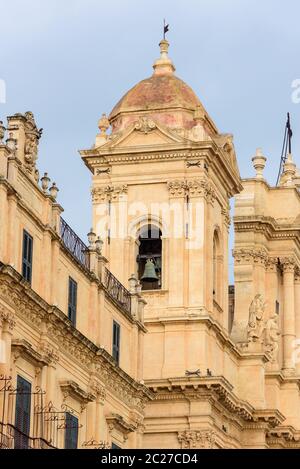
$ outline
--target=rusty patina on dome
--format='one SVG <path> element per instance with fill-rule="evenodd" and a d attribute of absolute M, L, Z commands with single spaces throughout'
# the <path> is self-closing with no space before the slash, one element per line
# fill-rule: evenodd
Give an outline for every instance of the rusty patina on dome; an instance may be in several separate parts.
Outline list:
<path fill-rule="evenodd" d="M 181 109 L 194 111 L 197 106 L 201 106 L 201 102 L 191 88 L 185 82 L 173 75 L 154 75 L 149 78 L 143 80 L 126 93 L 113 109 L 109 117 L 112 121 L 118 114 L 123 113 L 154 110 Z"/>
<path fill-rule="evenodd" d="M 183 129 L 191 129 L 194 125 L 194 113 L 196 109 L 204 109 L 200 101 L 192 89 L 183 81 L 174 75 L 175 68 L 172 61 L 168 56 L 168 50 L 169 44 L 165 39 L 160 42 L 161 55 L 159 59 L 153 64 L 154 72 L 152 76 L 141 81 L 126 93 L 113 109 L 109 117 L 113 132 L 124 129 L 131 124 L 142 114 L 150 114 L 155 121 L 172 128 Z"/>

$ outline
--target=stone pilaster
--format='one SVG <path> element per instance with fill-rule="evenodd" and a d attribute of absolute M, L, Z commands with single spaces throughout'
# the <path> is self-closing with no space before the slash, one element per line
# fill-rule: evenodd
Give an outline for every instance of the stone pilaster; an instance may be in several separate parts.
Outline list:
<path fill-rule="evenodd" d="M 295 264 L 293 258 L 285 258 L 280 260 L 283 267 L 283 278 L 284 300 L 283 323 L 283 371 L 288 374 L 295 372 L 295 366 L 293 358 L 295 335 L 295 289 L 294 284 Z"/>

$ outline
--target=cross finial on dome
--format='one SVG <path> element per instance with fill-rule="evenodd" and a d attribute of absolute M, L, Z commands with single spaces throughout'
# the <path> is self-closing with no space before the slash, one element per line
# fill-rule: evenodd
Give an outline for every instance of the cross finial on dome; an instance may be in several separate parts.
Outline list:
<path fill-rule="evenodd" d="M 164 37 L 159 44 L 160 48 L 160 54 L 161 54 L 160 58 L 156 60 L 153 66 L 154 70 L 154 75 L 165 75 L 172 74 L 175 70 L 175 65 L 174 67 L 172 60 L 169 58 L 168 53 L 169 43 Z"/>

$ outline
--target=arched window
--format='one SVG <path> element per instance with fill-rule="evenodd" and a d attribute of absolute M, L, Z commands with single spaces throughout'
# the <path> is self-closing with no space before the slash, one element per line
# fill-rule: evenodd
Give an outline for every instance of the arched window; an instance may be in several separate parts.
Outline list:
<path fill-rule="evenodd" d="M 161 238 L 162 234 L 157 226 L 149 224 L 140 229 L 139 235 L 139 249 L 137 258 L 138 268 L 138 277 L 142 286 L 142 290 L 148 290 L 161 289 L 162 267 L 162 242 Z"/>
<path fill-rule="evenodd" d="M 214 233 L 213 242 L 213 299 L 219 302 L 220 300 L 221 274 L 221 250 L 219 234 L 217 228 Z"/>
<path fill-rule="evenodd" d="M 216 234 L 214 235 L 213 244 L 213 296 L 214 300 L 216 298 L 217 288 L 217 245 Z"/>

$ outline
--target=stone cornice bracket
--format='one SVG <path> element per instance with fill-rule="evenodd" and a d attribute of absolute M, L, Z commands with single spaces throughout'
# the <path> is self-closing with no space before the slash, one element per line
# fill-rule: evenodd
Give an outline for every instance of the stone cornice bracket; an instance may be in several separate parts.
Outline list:
<path fill-rule="evenodd" d="M 12 342 L 12 349 L 13 359 L 15 363 L 19 357 L 23 357 L 32 364 L 36 367 L 40 367 L 47 366 L 49 362 L 48 358 L 38 351 L 34 350 L 34 349 L 30 343 L 23 339 L 14 339 Z"/>
<path fill-rule="evenodd" d="M 2 306 L 0 306 L 0 327 L 4 327 L 7 326 L 10 331 L 12 331 L 16 325 L 15 316 L 13 313 L 7 310 Z"/>
<path fill-rule="evenodd" d="M 61 381 L 59 384 L 63 394 L 63 401 L 65 402 L 69 396 L 73 398 L 81 404 L 81 412 L 85 409 L 87 404 L 95 400 L 95 396 L 92 394 L 83 390 L 76 382 L 70 380 L 66 381 Z"/>
<path fill-rule="evenodd" d="M 172 180 L 167 183 L 167 187 L 169 192 L 169 197 L 172 198 L 176 198 L 185 197 L 187 192 L 187 184 L 185 180 Z"/>
<path fill-rule="evenodd" d="M 128 186 L 125 184 L 121 185 L 111 186 L 105 186 L 93 187 L 91 191 L 92 199 L 93 203 L 104 203 L 110 201 L 120 201 L 122 197 L 123 197 L 127 194 L 128 190 Z"/>
<path fill-rule="evenodd" d="M 246 249 L 241 248 L 243 249 L 234 249 L 232 252 L 234 258 L 236 263 L 241 264 L 256 264 L 263 265 L 265 266 L 268 260 L 268 256 L 265 250 L 257 248 L 251 249 Z"/>
<path fill-rule="evenodd" d="M 206 449 L 210 449 L 214 447 L 216 433 L 212 430 L 186 430 L 178 433 L 178 440 L 181 445 L 181 449 L 194 449 L 199 448 Z"/>
<path fill-rule="evenodd" d="M 123 435 L 124 441 L 124 443 L 127 439 L 129 433 L 133 432 L 137 429 L 137 425 L 134 425 L 125 420 L 123 416 L 121 416 L 118 414 L 112 413 L 112 414 L 106 417 L 106 420 L 108 425 L 109 433 L 111 433 L 115 430 L 119 432 Z"/>

